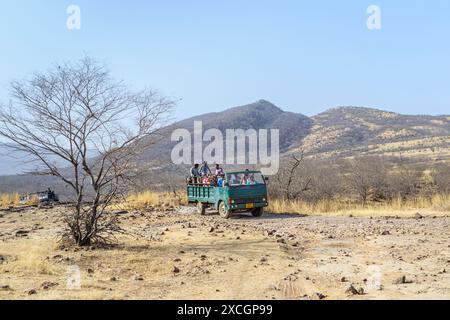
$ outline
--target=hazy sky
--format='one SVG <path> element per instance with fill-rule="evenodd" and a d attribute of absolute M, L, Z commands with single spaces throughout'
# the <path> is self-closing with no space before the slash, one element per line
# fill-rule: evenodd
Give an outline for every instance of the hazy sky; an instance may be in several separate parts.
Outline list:
<path fill-rule="evenodd" d="M 20 0 L 2 0 L 0 6 L 0 100 L 6 101 L 7 93 L 6 87 L 10 80 L 24 77 L 35 71 L 45 70 L 55 62 L 78 59 L 86 53 L 107 64 L 114 75 L 137 89 L 147 87 L 158 88 L 164 94 L 182 99 L 175 116 L 180 118 L 249 103 L 261 99 L 270 100 L 283 109 L 313 115 L 332 107 L 344 105 L 369 106 L 410 114 L 450 114 L 450 1 L 351 0 L 343 1 L 249 1 L 235 0 L 219 1 L 180 1 Z M 69 30 L 66 25 L 67 16 L 66 9 L 73 3 L 81 8 L 81 30 Z M 368 6 L 374 4 L 381 8 L 381 30 L 369 30 L 366 25 Z"/>

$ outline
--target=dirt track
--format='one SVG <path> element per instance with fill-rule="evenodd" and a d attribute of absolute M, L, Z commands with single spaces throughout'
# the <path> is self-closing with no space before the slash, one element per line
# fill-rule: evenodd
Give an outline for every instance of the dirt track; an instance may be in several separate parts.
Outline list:
<path fill-rule="evenodd" d="M 55 236 L 62 226 L 59 216 L 61 208 L 46 210 L 33 209 L 18 213 L 0 213 L 0 299 L 184 299 L 432 299 L 450 299 L 450 217 L 397 218 L 316 217 L 292 215 L 266 215 L 261 218 L 239 215 L 226 221 L 216 215 L 198 216 L 193 208 L 183 208 L 173 211 L 132 212 L 122 216 L 122 225 L 135 236 L 120 237 L 118 247 L 110 249 L 77 249 L 60 247 Z M 80 270 L 80 287 L 72 287 L 68 281 Z"/>

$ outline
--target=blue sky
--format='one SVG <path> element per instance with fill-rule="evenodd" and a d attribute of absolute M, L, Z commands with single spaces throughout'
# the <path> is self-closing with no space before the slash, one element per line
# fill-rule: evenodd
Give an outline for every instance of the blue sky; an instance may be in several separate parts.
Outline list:
<path fill-rule="evenodd" d="M 313 115 L 335 106 L 348 105 L 376 107 L 408 114 L 450 114 L 450 0 L 420 1 L 382 1 L 378 0 L 342 1 L 252 1 L 170 0 L 166 1 L 42 0 L 2 0 L 0 7 L 0 100 L 5 101 L 8 93 L 7 86 L 11 80 L 25 77 L 35 71 L 43 71 L 56 62 L 77 59 L 87 54 L 107 64 L 115 77 L 125 80 L 132 87 L 138 89 L 146 87 L 157 88 L 164 94 L 181 99 L 175 115 L 179 119 L 211 111 L 217 111 L 263 99 L 269 100 L 286 110 Z M 371 30 L 366 27 L 367 7 L 373 3 L 382 9 L 382 30 Z M 66 9 L 71 3 L 81 7 L 81 30 L 68 30 Z"/>

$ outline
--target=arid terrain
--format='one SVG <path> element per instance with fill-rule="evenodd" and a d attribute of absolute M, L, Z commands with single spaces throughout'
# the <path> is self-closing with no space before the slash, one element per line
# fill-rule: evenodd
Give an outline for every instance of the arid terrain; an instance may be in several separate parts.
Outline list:
<path fill-rule="evenodd" d="M 198 216 L 193 208 L 185 207 L 167 210 L 153 210 L 121 213 L 122 226 L 129 234 L 118 237 L 118 245 L 111 248 L 81 248 L 66 247 L 58 242 L 58 233 L 63 227 L 61 216 L 64 206 L 47 209 L 29 208 L 20 212 L 0 211 L 0 299 L 386 299 L 450 299 L 450 217 L 443 215 L 412 214 L 404 217 L 354 217 L 350 216 L 332 217 L 266 214 L 260 219 L 241 214 L 227 221 L 212 212 L 206 216 Z"/>

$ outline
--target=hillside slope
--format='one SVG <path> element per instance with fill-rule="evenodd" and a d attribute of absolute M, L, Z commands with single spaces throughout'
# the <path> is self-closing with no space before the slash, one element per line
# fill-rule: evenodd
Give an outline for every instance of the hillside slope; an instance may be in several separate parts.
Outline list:
<path fill-rule="evenodd" d="M 154 145 L 144 151 L 135 168 L 143 173 L 144 184 L 164 184 L 180 182 L 169 177 L 185 177 L 188 167 L 175 165 L 171 161 L 171 152 L 176 143 L 171 141 L 171 135 L 174 129 L 185 128 L 192 134 L 195 121 L 202 121 L 203 131 L 212 128 L 217 128 L 225 134 L 226 129 L 280 129 L 280 148 L 281 156 L 304 152 L 307 157 L 337 159 L 364 155 L 397 156 L 408 157 L 412 162 L 431 163 L 450 161 L 450 116 L 405 115 L 362 107 L 342 107 L 331 109 L 313 117 L 308 117 L 298 113 L 286 112 L 266 100 L 261 100 L 248 105 L 231 108 L 222 112 L 208 113 L 187 119 L 166 127 L 154 141 Z M 14 175 L 26 168 L 18 168 L 14 162 L 6 163 L 8 157 L 3 157 L 4 161 L 0 168 L 0 192 L 8 190 L 33 190 L 37 181 L 49 181 L 26 176 L 14 177 L 1 177 L 3 175 Z M 41 182 L 38 187 L 43 187 Z"/>
<path fill-rule="evenodd" d="M 355 156 L 363 154 L 368 155 L 402 156 L 420 159 L 426 158 L 436 161 L 450 158 L 450 116 L 405 115 L 374 109 L 358 107 L 341 107 L 332 109 L 313 117 L 313 126 L 309 134 L 302 143 L 301 147 L 308 155 L 343 157 Z"/>

